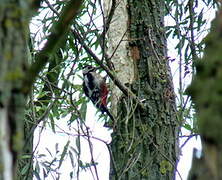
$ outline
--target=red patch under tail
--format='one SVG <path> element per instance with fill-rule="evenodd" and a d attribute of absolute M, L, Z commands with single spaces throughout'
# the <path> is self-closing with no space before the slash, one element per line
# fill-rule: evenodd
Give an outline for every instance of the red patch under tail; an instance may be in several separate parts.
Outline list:
<path fill-rule="evenodd" d="M 103 87 L 101 87 L 102 91 L 101 95 L 102 99 L 101 102 L 103 106 L 104 104 L 105 108 L 107 106 L 107 102 L 108 90 L 106 86 L 107 85 L 103 85 Z"/>

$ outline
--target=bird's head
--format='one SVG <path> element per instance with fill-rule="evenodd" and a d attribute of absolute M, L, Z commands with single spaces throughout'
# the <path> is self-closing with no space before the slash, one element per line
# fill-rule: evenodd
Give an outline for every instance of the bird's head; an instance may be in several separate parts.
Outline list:
<path fill-rule="evenodd" d="M 83 67 L 83 75 L 84 75 L 90 72 L 96 71 L 96 68 L 90 65 L 87 65 Z"/>

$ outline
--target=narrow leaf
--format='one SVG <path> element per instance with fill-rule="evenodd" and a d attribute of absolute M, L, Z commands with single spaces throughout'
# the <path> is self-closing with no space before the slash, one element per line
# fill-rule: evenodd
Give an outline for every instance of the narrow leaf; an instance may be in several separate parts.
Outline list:
<path fill-rule="evenodd" d="M 68 148 L 70 143 L 70 141 L 67 141 L 66 145 L 64 146 L 63 151 L 61 155 L 61 157 L 59 161 L 59 165 L 58 168 L 60 168 L 63 162 L 64 158 L 67 153 Z"/>

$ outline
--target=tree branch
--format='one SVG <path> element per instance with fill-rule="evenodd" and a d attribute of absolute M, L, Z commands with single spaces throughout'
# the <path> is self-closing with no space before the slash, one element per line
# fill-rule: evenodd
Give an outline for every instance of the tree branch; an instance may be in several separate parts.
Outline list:
<path fill-rule="evenodd" d="M 109 76 L 117 87 L 127 96 L 133 97 L 132 98 L 140 107 L 144 108 L 144 106 L 140 101 L 138 98 L 132 91 L 119 81 L 119 79 L 111 72 L 109 68 L 105 66 L 102 62 L 93 52 L 85 43 L 84 40 L 78 32 L 73 29 L 72 32 L 75 37 L 80 43 L 84 48 L 88 54 L 90 54 L 98 65 L 103 69 L 104 69 Z M 111 10 L 108 17 L 107 22 L 104 28 L 103 34 L 105 35 L 105 34 L 108 30 L 113 16 L 116 4 L 116 0 L 114 0 L 112 4 Z M 49 0 L 45 0 L 49 7 L 55 14 L 59 15 L 57 11 L 52 7 L 48 1 Z"/>
<path fill-rule="evenodd" d="M 109 29 L 113 16 L 116 8 L 116 0 L 112 0 L 112 3 L 110 11 L 106 21 L 105 22 L 104 32 L 102 33 L 106 34 Z"/>
<path fill-rule="evenodd" d="M 32 10 L 37 12 L 40 7 L 40 5 L 42 1 L 43 0 L 32 0 L 29 2 L 29 6 Z M 33 16 L 35 14 L 34 12 Z"/>
<path fill-rule="evenodd" d="M 27 72 L 25 79 L 24 77 L 23 88 L 23 93 L 28 94 L 31 88 L 31 87 L 39 73 L 44 67 L 49 60 L 50 55 L 55 51 L 58 49 L 58 45 L 64 37 L 68 30 L 70 24 L 79 11 L 83 0 L 70 0 L 67 4 L 63 9 L 61 15 L 62 16 L 59 16 L 58 22 L 53 25 L 51 29 L 51 34 L 47 37 L 48 40 L 42 50 L 37 53 L 36 56 L 35 61 L 30 67 Z"/>
<path fill-rule="evenodd" d="M 138 98 L 132 91 L 119 81 L 119 79 L 110 71 L 108 67 L 104 65 L 100 59 L 95 55 L 89 47 L 85 44 L 84 40 L 78 32 L 74 30 L 72 30 L 72 32 L 75 37 L 80 43 L 84 48 L 88 54 L 90 54 L 95 61 L 101 68 L 105 70 L 108 75 L 114 83 L 126 96 L 130 96 L 140 107 L 144 109 L 144 105 L 142 104 Z"/>

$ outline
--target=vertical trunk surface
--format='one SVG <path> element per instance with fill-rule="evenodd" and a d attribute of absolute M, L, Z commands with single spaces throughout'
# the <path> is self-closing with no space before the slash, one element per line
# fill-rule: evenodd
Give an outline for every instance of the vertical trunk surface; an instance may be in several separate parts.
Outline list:
<path fill-rule="evenodd" d="M 26 14 L 27 10 L 27 6 L 26 1 L 1 1 L 0 4 L 0 129 L 0 165 L 1 163 L 0 172 L 0 179 L 8 180 L 12 180 L 15 176 L 16 166 L 19 153 L 23 146 L 23 115 L 25 104 L 25 99 L 24 95 L 22 91 L 22 82 L 27 61 L 26 44 L 28 25 L 28 20 Z"/>
<path fill-rule="evenodd" d="M 110 179 L 125 179 L 156 180 L 167 179 L 172 180 L 174 176 L 177 162 L 178 148 L 178 128 L 177 115 L 175 103 L 175 99 L 169 65 L 167 60 L 165 32 L 164 25 L 164 1 L 160 0 L 148 1 L 143 0 L 139 1 L 128 0 L 126 5 L 128 20 L 127 19 L 128 27 L 127 35 L 128 41 L 128 53 L 125 53 L 130 57 L 125 61 L 133 61 L 134 67 L 134 73 L 133 82 L 128 82 L 131 89 L 138 97 L 144 105 L 146 109 L 141 109 L 128 97 L 123 96 L 119 98 L 117 112 L 118 118 L 112 134 L 112 140 L 111 147 L 112 151 L 111 164 Z M 119 20 L 114 15 L 113 25 Z M 120 27 L 121 22 L 118 22 Z M 112 30 L 112 23 L 110 29 Z"/>

